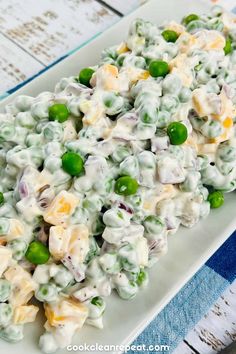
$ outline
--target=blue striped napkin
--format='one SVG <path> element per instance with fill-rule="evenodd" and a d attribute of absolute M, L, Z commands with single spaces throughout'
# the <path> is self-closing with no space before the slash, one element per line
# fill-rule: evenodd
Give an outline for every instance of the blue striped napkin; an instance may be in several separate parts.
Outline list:
<path fill-rule="evenodd" d="M 139 345 L 145 344 L 147 346 L 155 344 L 169 345 L 170 350 L 164 352 L 170 354 L 185 337 L 187 334 L 207 312 L 223 292 L 236 278 L 236 264 L 235 260 L 236 248 L 236 230 L 234 233 L 193 277 L 146 328 L 132 344 Z M 128 351 L 129 354 L 136 353 L 133 351 Z M 148 353 L 157 353 L 155 351 Z"/>

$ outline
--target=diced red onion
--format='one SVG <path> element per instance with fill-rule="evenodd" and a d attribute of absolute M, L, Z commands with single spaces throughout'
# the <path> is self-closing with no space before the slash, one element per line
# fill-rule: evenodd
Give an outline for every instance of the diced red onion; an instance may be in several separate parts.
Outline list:
<path fill-rule="evenodd" d="M 128 206 L 123 203 L 120 203 L 118 207 L 119 208 L 124 210 L 130 214 L 133 214 L 133 210 Z"/>
<path fill-rule="evenodd" d="M 18 188 L 20 199 L 21 199 L 25 198 L 29 196 L 29 191 L 26 183 L 22 181 L 20 181 L 19 184 Z"/>

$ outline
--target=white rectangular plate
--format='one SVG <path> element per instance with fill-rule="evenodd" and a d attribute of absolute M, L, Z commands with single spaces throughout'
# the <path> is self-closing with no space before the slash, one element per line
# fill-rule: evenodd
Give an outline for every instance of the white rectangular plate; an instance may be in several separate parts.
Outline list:
<path fill-rule="evenodd" d="M 96 343 L 101 344 L 125 345 L 131 343 L 134 339 L 175 295 L 181 288 L 196 272 L 236 228 L 235 201 L 235 194 L 231 193 L 227 196 L 225 204 L 221 209 L 211 212 L 210 216 L 191 229 L 181 228 L 176 235 L 169 237 L 169 251 L 150 272 L 150 282 L 147 288 L 139 293 L 136 298 L 131 301 L 124 301 L 114 295 L 107 300 L 107 309 L 105 313 L 104 329 L 100 330 L 86 326 L 74 340 L 74 344 L 78 345 L 83 343 L 92 344 Z M 118 23 L 74 54 L 63 61 L 0 103 L 0 110 L 18 94 L 35 95 L 43 91 L 52 90 L 55 84 L 60 78 L 78 73 L 80 68 L 97 63 L 102 49 L 110 45 L 114 45 L 125 38 L 130 22 L 137 17 L 141 17 L 157 23 L 172 19 L 179 20 L 186 14 L 194 12 L 200 13 L 209 10 L 209 5 L 205 1 L 197 0 L 154 0 L 149 2 Z M 39 336 L 43 331 L 43 317 L 34 324 L 26 326 L 25 339 L 21 342 L 13 345 L 0 341 L 0 353 L 17 354 L 39 354 L 40 352 L 37 346 Z M 66 349 L 61 353 L 69 353 Z"/>

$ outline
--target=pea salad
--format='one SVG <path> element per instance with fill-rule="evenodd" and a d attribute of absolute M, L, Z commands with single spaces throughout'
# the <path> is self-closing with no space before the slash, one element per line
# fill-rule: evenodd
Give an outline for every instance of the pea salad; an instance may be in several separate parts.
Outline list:
<path fill-rule="evenodd" d="M 159 26 L 141 19 L 132 22 L 125 41 L 103 51 L 99 65 L 82 69 L 73 76 L 61 79 L 53 92 L 43 92 L 36 97 L 21 95 L 5 107 L 5 112 L 0 115 L 0 338 L 12 344 L 23 339 L 24 324 L 35 321 L 38 310 L 37 301 L 43 304 L 46 320 L 44 332 L 39 339 L 39 346 L 44 353 L 51 353 L 70 345 L 73 335 L 86 324 L 102 329 L 107 297 L 114 291 L 124 300 L 133 299 L 139 290 L 148 285 L 148 271 L 167 251 L 169 238 L 182 226 L 190 228 L 208 215 L 211 209 L 223 206 L 225 193 L 235 191 L 236 185 L 236 22 L 234 17 L 215 5 L 210 13 L 201 15 L 189 14 L 179 23 L 172 21 Z M 32 296 L 38 300 L 32 303 Z"/>

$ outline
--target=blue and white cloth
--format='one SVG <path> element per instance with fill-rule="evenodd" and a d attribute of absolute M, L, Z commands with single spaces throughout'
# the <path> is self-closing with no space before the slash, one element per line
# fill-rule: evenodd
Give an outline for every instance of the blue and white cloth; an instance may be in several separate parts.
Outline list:
<path fill-rule="evenodd" d="M 141 345 L 145 343 L 146 347 L 154 343 L 167 345 L 170 347 L 169 354 L 170 354 L 185 337 L 186 335 L 198 322 L 207 312 L 223 292 L 236 278 L 236 263 L 235 259 L 236 251 L 236 230 L 234 233 L 193 277 L 170 302 L 140 335 L 133 343 L 135 345 Z M 136 353 L 129 350 L 129 354 Z M 149 353 L 157 353 L 149 351 Z"/>

